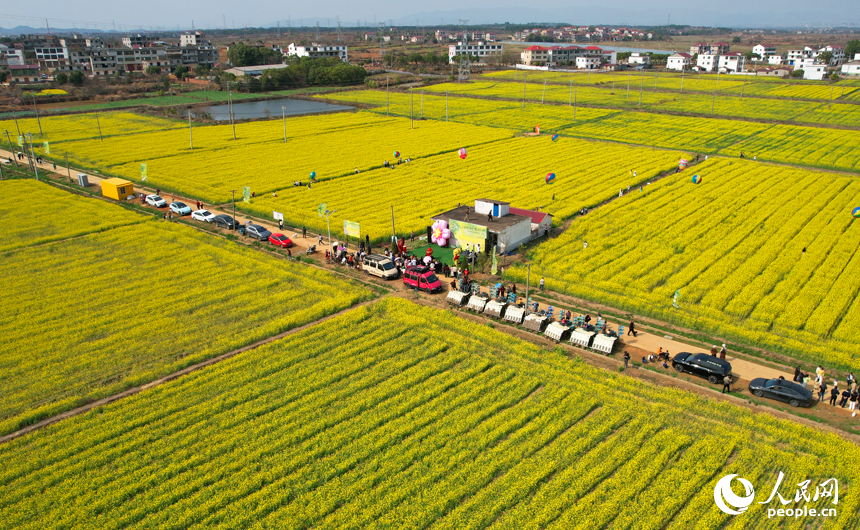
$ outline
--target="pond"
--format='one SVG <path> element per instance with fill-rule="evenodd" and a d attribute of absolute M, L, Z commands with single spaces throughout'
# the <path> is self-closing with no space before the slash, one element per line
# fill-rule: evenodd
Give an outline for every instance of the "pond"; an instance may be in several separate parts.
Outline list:
<path fill-rule="evenodd" d="M 337 105 L 321 102 L 284 98 L 286 99 L 267 100 L 254 102 L 234 103 L 233 108 L 234 116 L 236 120 L 270 117 L 281 117 L 282 113 L 288 116 L 302 114 L 322 113 L 349 110 L 354 107 L 342 105 Z M 193 108 L 194 113 L 206 112 L 211 115 L 212 119 L 216 121 L 229 121 L 229 106 L 224 104 Z M 187 116 L 187 109 L 181 115 Z"/>

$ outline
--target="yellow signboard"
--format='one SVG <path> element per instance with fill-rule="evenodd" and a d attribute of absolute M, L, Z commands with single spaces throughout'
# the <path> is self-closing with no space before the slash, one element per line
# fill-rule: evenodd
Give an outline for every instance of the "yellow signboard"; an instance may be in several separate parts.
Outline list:
<path fill-rule="evenodd" d="M 451 230 L 452 236 L 457 242 L 461 249 L 469 245 L 473 248 L 478 244 L 483 245 L 486 243 L 487 235 L 487 227 L 459 221 L 453 219 L 449 221 L 449 229 Z"/>

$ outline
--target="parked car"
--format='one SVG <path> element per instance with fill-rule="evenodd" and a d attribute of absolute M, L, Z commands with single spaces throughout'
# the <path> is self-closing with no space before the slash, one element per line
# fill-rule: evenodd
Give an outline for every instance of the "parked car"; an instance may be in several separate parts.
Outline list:
<path fill-rule="evenodd" d="M 707 378 L 710 383 L 715 384 L 721 383 L 724 376 L 731 374 L 732 370 L 731 364 L 727 361 L 707 354 L 694 354 L 686 352 L 678 353 L 673 359 L 672 364 L 674 369 L 680 373 L 686 372 L 695 375 Z"/>
<path fill-rule="evenodd" d="M 403 274 L 403 281 L 406 286 L 410 288 L 417 288 L 431 293 L 442 291 L 442 285 L 431 269 L 423 266 L 417 266 L 415 267 L 407 267 Z"/>
<path fill-rule="evenodd" d="M 245 235 L 250 237 L 255 238 L 261 241 L 267 241 L 272 234 L 269 230 L 259 225 L 251 224 L 245 225 Z"/>
<path fill-rule="evenodd" d="M 271 244 L 277 246 L 284 248 L 289 248 L 293 246 L 291 239 L 281 233 L 275 233 L 270 235 L 268 239 Z"/>
<path fill-rule="evenodd" d="M 170 204 L 170 210 L 175 213 L 181 216 L 183 215 L 187 215 L 192 213 L 192 209 L 183 202 L 174 202 Z"/>
<path fill-rule="evenodd" d="M 758 397 L 763 397 L 789 403 L 793 407 L 803 406 L 807 407 L 811 406 L 815 401 L 812 391 L 799 384 L 782 379 L 774 379 L 756 378 L 751 381 L 749 385 L 749 391 Z"/>
<path fill-rule="evenodd" d="M 216 227 L 221 227 L 232 230 L 239 228 L 239 223 L 232 217 L 226 214 L 219 214 L 214 217 L 213 222 Z"/>
<path fill-rule="evenodd" d="M 388 258 L 383 255 L 375 254 L 370 254 L 365 256 L 362 266 L 363 271 L 367 274 L 376 276 L 386 280 L 391 279 L 396 279 L 399 273 L 399 272 L 393 262 Z"/>
<path fill-rule="evenodd" d="M 145 197 L 145 202 L 151 206 L 159 208 L 166 207 L 168 203 L 164 199 L 157 195 L 152 194 Z"/>
<path fill-rule="evenodd" d="M 212 213 L 207 210 L 201 209 L 200 210 L 194 211 L 191 215 L 192 219 L 209 223 L 213 222 L 216 216 Z"/>

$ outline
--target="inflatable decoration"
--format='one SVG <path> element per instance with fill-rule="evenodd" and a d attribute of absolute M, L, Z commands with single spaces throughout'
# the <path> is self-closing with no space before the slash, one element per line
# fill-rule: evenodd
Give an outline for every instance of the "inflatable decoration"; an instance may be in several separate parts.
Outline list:
<path fill-rule="evenodd" d="M 546 185 L 547 184 L 549 184 L 553 182 L 555 178 L 555 174 L 553 173 L 548 173 L 545 178 Z"/>
<path fill-rule="evenodd" d="M 425 256 L 432 256 L 433 252 L 431 247 L 428 247 L 425 252 Z"/>
<path fill-rule="evenodd" d="M 310 178 L 312 181 L 315 180 L 316 176 L 316 172 L 314 171 L 313 170 L 310 174 Z"/>
<path fill-rule="evenodd" d="M 694 175 L 692 178 L 692 182 L 695 184 L 700 184 L 702 181 L 702 177 L 701 177 L 698 175 Z"/>
<path fill-rule="evenodd" d="M 534 129 L 534 130 L 536 134 L 540 134 L 540 126 L 538 125 L 536 125 Z"/>
<path fill-rule="evenodd" d="M 554 134 L 552 137 L 552 141 L 555 142 L 559 139 L 560 135 L 558 134 Z"/>
<path fill-rule="evenodd" d="M 688 165 L 688 160 L 684 159 L 681 159 L 678 164 L 679 169 L 683 169 L 687 167 Z"/>
<path fill-rule="evenodd" d="M 436 220 L 431 227 L 431 242 L 436 244 L 441 247 L 446 247 L 451 237 L 451 233 L 447 221 L 441 220 Z M 428 255 L 432 254 L 432 249 L 428 247 L 427 251 Z"/>
<path fill-rule="evenodd" d="M 394 154 L 394 158 L 400 158 L 400 153 L 399 151 L 395 151 Z"/>
<path fill-rule="evenodd" d="M 461 159 L 465 159 L 467 155 L 467 152 L 465 148 L 460 148 L 458 152 L 459 156 Z"/>
<path fill-rule="evenodd" d="M 853 209 L 852 213 L 853 217 L 858 218 L 860 218 L 860 207 L 857 207 Z"/>

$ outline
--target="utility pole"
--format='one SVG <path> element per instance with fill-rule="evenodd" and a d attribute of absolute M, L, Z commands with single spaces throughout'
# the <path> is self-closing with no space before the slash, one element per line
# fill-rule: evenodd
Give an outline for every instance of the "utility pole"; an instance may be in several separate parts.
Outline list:
<path fill-rule="evenodd" d="M 411 129 L 414 129 L 414 89 L 410 89 L 410 95 L 411 99 L 410 106 L 410 115 Z"/>
<path fill-rule="evenodd" d="M 283 129 L 284 133 L 284 142 L 286 145 L 287 141 L 286 129 L 285 116 L 285 106 L 282 106 Z"/>
<path fill-rule="evenodd" d="M 231 190 L 232 196 L 232 201 L 233 219 L 233 223 L 231 223 L 231 230 L 235 230 L 236 229 L 235 225 L 238 224 L 235 218 L 235 190 Z"/>
<path fill-rule="evenodd" d="M 547 79 L 545 77 L 545 81 L 543 89 L 542 99 L 541 103 L 544 104 L 545 100 L 545 95 Z"/>
<path fill-rule="evenodd" d="M 573 110 L 574 110 L 573 116 L 573 120 L 575 123 L 576 115 L 576 103 L 577 91 L 574 92 Z"/>
<path fill-rule="evenodd" d="M 40 120 L 36 103 L 35 94 L 33 95 L 34 109 L 36 115 L 40 133 L 40 135 L 43 135 L 43 133 Z"/>
<path fill-rule="evenodd" d="M 232 128 L 233 140 L 236 140 L 235 123 L 232 102 L 232 97 L 230 89 L 229 82 L 228 83 L 228 101 L 229 109 L 228 109 L 230 121 Z"/>
<path fill-rule="evenodd" d="M 530 264 L 527 264 L 527 272 L 526 293 L 526 297 L 525 301 L 526 309 L 526 315 L 530 314 L 529 294 L 530 280 Z"/>
<path fill-rule="evenodd" d="M 70 168 L 68 158 L 68 152 L 65 152 L 65 157 L 67 169 L 68 178 L 70 185 L 72 181 L 71 179 Z"/>
<path fill-rule="evenodd" d="M 15 117 L 14 120 L 16 125 L 17 135 L 20 136 L 21 136 L 21 132 L 18 124 L 17 117 Z"/>
<path fill-rule="evenodd" d="M 391 211 L 392 229 L 392 233 L 393 235 L 392 244 L 396 238 L 396 233 L 394 219 L 393 209 L 393 205 L 391 205 Z"/>
<path fill-rule="evenodd" d="M 615 75 L 613 72 L 612 85 L 611 95 L 614 95 L 615 79 Z"/>
<path fill-rule="evenodd" d="M 389 86 L 389 79 L 390 78 L 386 77 L 386 114 L 388 117 L 390 109 Z"/>
<path fill-rule="evenodd" d="M 33 163 L 33 166 L 37 182 L 39 180 L 39 176 L 38 169 L 32 143 L 32 134 L 28 134 L 29 138 L 30 150 Z"/>
<path fill-rule="evenodd" d="M 628 75 L 628 83 L 627 88 L 626 99 L 630 100 L 629 99 L 630 78 L 630 75 Z"/>
<path fill-rule="evenodd" d="M 27 158 L 28 165 L 28 169 L 32 171 L 34 170 L 34 160 L 33 162 L 29 149 L 28 151 L 27 135 L 24 135 L 23 138 L 22 152 Z"/>
<path fill-rule="evenodd" d="M 571 105 L 571 101 L 572 85 L 572 80 L 570 81 L 569 92 L 569 106 Z"/>
<path fill-rule="evenodd" d="M 714 112 L 715 98 L 716 91 L 713 91 L 712 102 L 712 109 L 711 114 L 713 117 Z"/>
<path fill-rule="evenodd" d="M 681 86 L 680 91 L 683 92 L 684 72 L 685 73 L 684 69 L 682 64 L 682 69 Z"/>
<path fill-rule="evenodd" d="M 742 99 L 743 97 L 747 75 L 745 73 L 743 81 L 742 90 L 740 98 Z"/>
<path fill-rule="evenodd" d="M 9 136 L 9 132 L 10 131 L 6 130 L 5 131 L 10 148 L 16 168 L 18 167 L 17 156 L 14 150 L 13 144 L 12 144 Z"/>
<path fill-rule="evenodd" d="M 420 117 L 423 121 L 423 100 L 424 92 L 422 89 L 421 96 L 421 104 L 420 102 L 421 108 L 421 115 Z"/>
<path fill-rule="evenodd" d="M 524 77 L 523 96 L 522 109 L 524 110 L 525 105 L 526 85 L 526 80 L 527 76 L 525 74 Z"/>
<path fill-rule="evenodd" d="M 103 141 L 102 132 L 100 128 L 100 123 L 97 111 L 95 114 L 95 115 L 97 122 L 98 129 L 99 133 L 100 141 Z"/>
<path fill-rule="evenodd" d="M 640 92 L 638 106 L 642 107 L 641 106 L 642 99 L 642 95 L 644 84 L 644 70 L 643 72 L 643 76 L 641 77 L 640 84 Z"/>
<path fill-rule="evenodd" d="M 448 102 L 448 92 L 446 89 L 446 121 L 447 123 L 449 119 Z"/>

